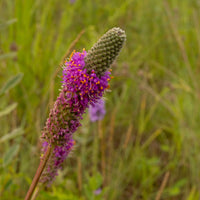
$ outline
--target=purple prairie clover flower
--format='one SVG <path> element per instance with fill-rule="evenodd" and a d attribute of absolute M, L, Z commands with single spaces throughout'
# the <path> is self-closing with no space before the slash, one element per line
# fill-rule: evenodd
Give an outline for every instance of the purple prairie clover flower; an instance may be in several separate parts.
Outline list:
<path fill-rule="evenodd" d="M 42 137 L 43 146 L 41 152 L 41 159 L 46 159 L 45 167 L 39 180 L 46 185 L 49 186 L 57 174 L 59 169 L 61 169 L 64 161 L 67 157 L 72 149 L 75 143 L 73 139 L 73 134 L 81 125 L 80 121 L 87 108 L 91 105 L 94 106 L 102 97 L 106 89 L 109 88 L 110 74 L 110 66 L 120 52 L 126 38 L 125 32 L 119 28 L 113 28 L 101 37 L 88 53 L 84 50 L 81 52 L 73 52 L 68 60 L 64 63 L 62 77 L 62 87 L 53 107 L 50 111 L 49 116 L 43 129 L 41 139 Z M 49 154 L 49 157 L 45 156 Z M 103 110 L 101 110 L 102 114 Z"/>
<path fill-rule="evenodd" d="M 42 138 L 52 144 L 60 145 L 64 144 L 71 139 L 72 133 L 74 133 L 80 125 L 80 121 L 85 111 L 89 106 L 89 104 L 94 105 L 98 99 L 102 97 L 105 90 L 110 87 L 108 83 L 110 80 L 110 71 L 107 71 L 104 75 L 99 78 L 93 70 L 89 75 L 86 69 L 84 69 L 85 64 L 84 59 L 87 53 L 84 51 L 81 53 L 77 52 L 72 55 L 69 61 L 65 62 L 65 66 L 63 69 L 63 75 L 62 88 L 60 93 L 55 103 L 53 108 L 50 112 L 49 117 L 47 120 L 46 125 L 42 133 Z"/>
<path fill-rule="evenodd" d="M 98 99 L 102 97 L 105 90 L 105 89 L 109 88 L 108 81 L 110 81 L 110 71 L 105 72 L 105 74 L 99 78 L 96 74 L 94 70 L 92 70 L 90 74 L 87 73 L 87 69 L 84 68 L 85 64 L 84 58 L 85 58 L 87 54 L 84 50 L 82 54 L 78 52 L 74 54 L 69 62 L 66 62 L 66 66 L 63 71 L 63 86 L 68 88 L 69 93 L 68 94 L 69 98 L 73 96 L 73 101 L 69 103 L 71 103 L 71 105 L 75 103 L 75 105 L 79 102 L 81 106 L 82 107 L 87 108 L 90 102 L 90 104 L 91 104 L 95 103 Z M 81 112 L 82 115 L 84 109 L 80 110 L 76 106 L 74 107 L 75 113 L 76 111 Z"/>
<path fill-rule="evenodd" d="M 50 184 L 57 174 L 58 169 L 62 168 L 62 164 L 71 150 L 73 146 L 74 142 L 72 138 L 73 134 L 81 124 L 80 121 L 87 108 L 89 107 L 89 104 L 94 105 L 97 103 L 102 96 L 104 92 L 109 86 L 108 82 L 110 81 L 110 71 L 107 71 L 103 76 L 99 77 L 95 74 L 94 69 L 89 75 L 86 69 L 84 69 L 85 63 L 84 59 L 87 54 L 84 49 L 82 53 L 78 52 L 73 52 L 69 60 L 65 64 L 63 68 L 62 84 L 62 88 L 60 93 L 55 103 L 53 108 L 50 112 L 49 117 L 46 122 L 46 126 L 44 128 L 42 132 L 43 145 L 42 152 L 42 156 L 46 151 L 48 145 L 54 145 L 54 149 L 50 156 L 45 169 L 40 180 L 40 182 L 50 185 Z"/>
<path fill-rule="evenodd" d="M 105 106 L 105 101 L 103 99 L 99 99 L 95 104 L 89 106 L 89 110 L 90 120 L 93 122 L 100 120 L 102 120 L 104 117 L 106 113 Z"/>

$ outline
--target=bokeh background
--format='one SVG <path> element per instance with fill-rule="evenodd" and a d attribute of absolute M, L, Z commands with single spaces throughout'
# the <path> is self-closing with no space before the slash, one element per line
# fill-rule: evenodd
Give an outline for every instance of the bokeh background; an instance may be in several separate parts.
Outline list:
<path fill-rule="evenodd" d="M 196 0 L 89 0 L 50 0 L 46 1 L 38 0 L 0 0 L 0 199 L 7 200 L 13 199 L 18 200 L 23 199 L 30 184 L 39 163 L 40 151 L 40 144 L 39 139 L 49 111 L 58 94 L 61 83 L 60 72 L 63 57 L 74 50 L 81 51 L 84 47 L 88 51 L 103 33 L 113 27 L 120 27 L 126 31 L 127 41 L 116 62 L 112 66 L 114 78 L 111 82 L 111 91 L 105 94 L 106 104 L 106 115 L 102 121 L 91 122 L 87 112 L 84 117 L 83 126 L 75 133 L 76 146 L 65 163 L 65 167 L 59 174 L 51 188 L 45 188 L 38 194 L 38 199 L 71 200 L 94 200 L 98 199 L 119 200 L 129 199 L 134 200 L 182 200 L 199 200 L 200 196 L 200 62 L 200 2 Z"/>

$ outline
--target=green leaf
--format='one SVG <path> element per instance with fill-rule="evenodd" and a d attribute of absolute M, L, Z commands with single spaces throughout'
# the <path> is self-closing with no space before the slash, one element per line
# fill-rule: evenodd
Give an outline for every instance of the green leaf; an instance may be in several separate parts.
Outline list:
<path fill-rule="evenodd" d="M 19 150 L 20 146 L 19 144 L 15 144 L 15 145 L 8 149 L 5 153 L 3 157 L 3 165 L 4 167 L 8 165 L 14 158 L 17 154 Z"/>
<path fill-rule="evenodd" d="M 5 185 L 5 190 L 6 190 L 11 186 L 13 182 L 12 178 L 10 179 L 9 179 Z"/>
<path fill-rule="evenodd" d="M 169 193 L 171 196 L 175 196 L 180 194 L 181 190 L 182 187 L 187 183 L 187 179 L 182 179 L 178 181 L 170 188 L 169 189 Z"/>
<path fill-rule="evenodd" d="M 17 22 L 17 20 L 18 19 L 15 18 L 11 19 L 7 21 L 0 24 L 0 29 L 6 28 L 7 27 Z"/>
<path fill-rule="evenodd" d="M 20 73 L 10 78 L 1 89 L 0 91 L 0 95 L 2 95 L 2 94 L 7 92 L 12 88 L 18 84 L 21 80 L 23 76 L 23 73 Z"/>
<path fill-rule="evenodd" d="M 198 189 L 196 189 L 195 185 L 191 190 L 188 197 L 187 196 L 187 200 L 199 200 L 199 193 Z"/>
<path fill-rule="evenodd" d="M 12 53 L 8 53 L 0 55 L 0 60 L 9 58 L 13 58 L 18 54 L 15 52 L 10 52 Z"/>
<path fill-rule="evenodd" d="M 12 131 L 12 132 L 5 135 L 0 138 L 0 143 L 4 142 L 8 140 L 13 139 L 16 137 L 24 134 L 24 130 L 20 127 L 21 128 L 17 128 Z"/>
<path fill-rule="evenodd" d="M 8 106 L 4 109 L 1 111 L 0 112 L 0 117 L 4 116 L 8 114 L 14 110 L 17 106 L 17 103 L 14 103 Z"/>
<path fill-rule="evenodd" d="M 96 174 L 89 178 L 89 185 L 91 189 L 91 190 L 95 190 L 99 188 L 101 186 L 103 179 L 102 181 L 102 177 L 100 173 L 96 173 Z"/>
<path fill-rule="evenodd" d="M 84 192 L 87 197 L 88 200 L 93 200 L 95 197 L 95 193 L 94 195 L 95 190 L 99 189 L 102 184 L 103 181 L 102 176 L 100 173 L 97 173 L 92 176 L 88 177 L 88 183 L 83 185 L 84 189 Z M 99 199 L 101 196 L 102 195 L 99 195 Z M 101 194 L 103 194 L 102 192 Z M 97 199 L 97 196 L 96 197 Z"/>

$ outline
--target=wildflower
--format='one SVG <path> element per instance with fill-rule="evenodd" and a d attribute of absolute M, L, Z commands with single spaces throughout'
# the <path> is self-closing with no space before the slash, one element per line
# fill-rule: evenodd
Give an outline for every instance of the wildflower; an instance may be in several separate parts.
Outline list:
<path fill-rule="evenodd" d="M 89 108 L 90 120 L 93 122 L 100 120 L 102 120 L 104 117 L 106 113 L 105 106 L 105 101 L 103 99 L 99 99 L 94 105 L 90 105 Z"/>
<path fill-rule="evenodd" d="M 96 195 L 100 195 L 102 191 L 101 187 L 100 189 L 99 187 L 98 189 L 94 191 L 95 196 Z"/>
<path fill-rule="evenodd" d="M 83 52 L 73 52 L 68 61 L 63 65 L 62 87 L 60 93 L 55 102 L 53 107 L 50 111 L 49 117 L 46 122 L 46 124 L 42 132 L 43 147 L 41 151 L 41 159 L 45 154 L 49 145 L 53 148 L 45 168 L 40 178 L 40 182 L 45 183 L 48 187 L 57 174 L 59 169 L 61 169 L 64 161 L 72 149 L 75 143 L 73 139 L 73 134 L 81 124 L 80 121 L 87 108 L 91 105 L 94 106 L 103 95 L 106 89 L 109 88 L 110 75 L 111 73 L 108 69 L 111 63 L 118 54 L 125 39 L 125 32 L 118 28 L 114 28 L 103 36 L 103 40 L 98 41 L 94 49 L 93 49 L 87 53 L 84 49 Z M 103 64 L 101 67 L 101 58 L 103 56 Z M 107 53 L 112 56 L 106 56 Z M 112 50 L 110 54 L 110 49 Z"/>
<path fill-rule="evenodd" d="M 53 151 L 50 157 L 44 172 L 40 181 L 49 185 L 57 174 L 58 169 L 60 169 L 63 162 L 66 158 L 73 146 L 73 142 L 72 135 L 77 129 L 81 125 L 80 121 L 83 115 L 90 104 L 94 105 L 103 94 L 105 90 L 108 86 L 108 82 L 107 80 L 110 76 L 110 72 L 106 72 L 104 75 L 99 78 L 93 70 L 91 74 L 88 74 L 86 69 L 84 69 L 85 63 L 84 59 L 87 54 L 85 50 L 82 53 L 78 52 L 74 53 L 69 61 L 65 63 L 65 67 L 63 69 L 63 75 L 62 88 L 60 93 L 56 101 L 52 110 L 51 110 L 42 134 L 43 144 L 42 154 L 46 153 L 46 146 L 50 145 L 50 144 L 55 146 Z"/>
<path fill-rule="evenodd" d="M 62 88 L 60 94 L 57 99 L 52 110 L 51 110 L 45 127 L 42 133 L 42 138 L 50 144 L 61 145 L 66 144 L 66 142 L 70 140 L 72 135 L 77 129 L 81 125 L 80 122 L 84 113 L 89 106 L 89 104 L 94 105 L 100 97 L 101 98 L 106 88 L 108 88 L 108 81 L 110 73 L 109 71 L 99 78 L 93 70 L 91 74 L 88 74 L 86 69 L 84 69 L 85 63 L 84 59 L 87 54 L 85 50 L 82 53 L 76 52 L 69 61 L 65 63 L 65 67 L 63 69 L 63 75 Z"/>

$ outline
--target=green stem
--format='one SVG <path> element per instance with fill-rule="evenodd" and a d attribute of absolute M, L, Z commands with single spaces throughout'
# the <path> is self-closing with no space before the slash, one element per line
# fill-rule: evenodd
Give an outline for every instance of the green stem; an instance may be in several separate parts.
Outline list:
<path fill-rule="evenodd" d="M 35 189 L 32 195 L 31 200 L 35 200 L 38 194 L 40 189 L 39 184 Z"/>
<path fill-rule="evenodd" d="M 25 200 L 31 200 L 32 195 L 39 181 L 41 175 L 45 167 L 51 153 L 53 147 L 49 145 L 46 152 L 45 153 L 42 159 L 41 160 L 35 175 L 28 191 L 26 195 Z"/>

